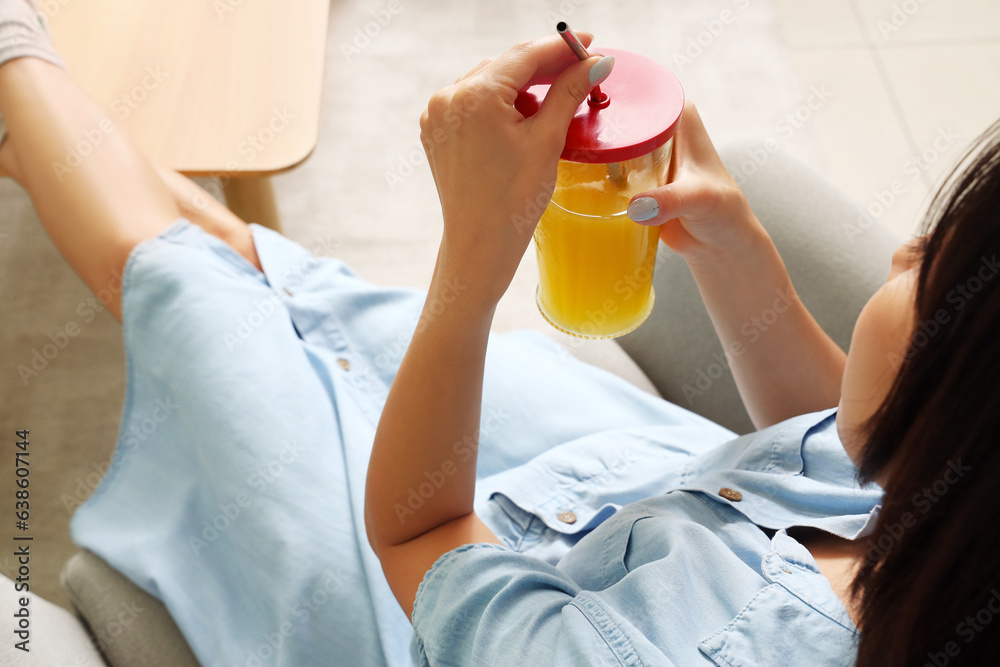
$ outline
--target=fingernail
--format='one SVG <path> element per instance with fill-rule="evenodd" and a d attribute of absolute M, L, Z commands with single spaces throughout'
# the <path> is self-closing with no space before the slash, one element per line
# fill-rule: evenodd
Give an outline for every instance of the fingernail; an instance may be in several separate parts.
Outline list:
<path fill-rule="evenodd" d="M 595 86 L 603 82 L 610 74 L 614 65 L 615 59 L 613 56 L 604 56 L 599 60 L 590 68 L 589 75 L 590 85 Z"/>
<path fill-rule="evenodd" d="M 627 214 L 634 222 L 642 222 L 651 220 L 658 216 L 659 212 L 659 205 L 656 199 L 647 196 L 638 198 L 630 203 L 627 209 Z"/>

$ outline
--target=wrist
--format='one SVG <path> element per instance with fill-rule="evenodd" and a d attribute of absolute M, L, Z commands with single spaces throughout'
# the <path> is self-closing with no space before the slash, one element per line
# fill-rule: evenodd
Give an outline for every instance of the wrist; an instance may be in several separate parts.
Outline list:
<path fill-rule="evenodd" d="M 461 244 L 449 238 L 446 234 L 441 243 L 431 283 L 428 292 L 443 299 L 456 298 L 462 302 L 462 307 L 478 313 L 492 313 L 508 287 L 523 254 L 523 249 L 516 260 L 510 259 L 513 255 L 497 244 L 482 238 Z M 492 249 L 484 252 L 484 248 Z"/>
<path fill-rule="evenodd" d="M 482 326 L 489 327 L 492 323 L 492 319 L 499 299 L 488 292 L 480 282 L 466 272 L 450 271 L 443 270 L 439 267 L 435 272 L 427 292 L 427 297 L 421 315 L 421 327 L 425 327 L 433 323 L 444 323 L 449 327 L 454 327 L 459 322 L 463 328 L 469 327 L 478 328 Z"/>
<path fill-rule="evenodd" d="M 766 265 L 781 261 L 772 239 L 753 214 L 749 213 L 747 219 L 739 222 L 740 232 L 732 236 L 725 245 L 701 247 L 698 252 L 684 258 L 695 277 L 725 274 L 737 274 Z"/>

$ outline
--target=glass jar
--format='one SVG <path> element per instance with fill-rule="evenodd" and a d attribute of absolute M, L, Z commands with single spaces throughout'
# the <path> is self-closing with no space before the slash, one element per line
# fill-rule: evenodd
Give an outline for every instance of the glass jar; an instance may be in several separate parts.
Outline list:
<path fill-rule="evenodd" d="M 683 90 L 671 71 L 641 55 L 617 49 L 600 49 L 601 54 L 615 57 L 614 69 L 600 87 L 603 94 L 582 102 L 570 124 L 559 165 L 553 195 L 534 232 L 539 272 L 536 300 L 541 313 L 550 324 L 567 333 L 586 338 L 609 338 L 624 335 L 639 326 L 650 314 L 656 297 L 652 285 L 660 228 L 634 223 L 625 213 L 632 197 L 667 183 L 674 137 L 684 105 Z M 521 91 L 514 105 L 524 116 L 531 116 L 543 103 L 548 86 L 540 82 Z"/>
<path fill-rule="evenodd" d="M 548 323 L 567 333 L 588 338 L 620 337 L 639 326 L 650 315 L 655 299 L 652 283 L 660 227 L 638 225 L 625 213 L 632 197 L 666 183 L 673 143 L 673 138 L 645 155 L 617 163 L 584 163 L 560 160 L 554 194 L 534 233 L 539 272 L 537 304 Z"/>

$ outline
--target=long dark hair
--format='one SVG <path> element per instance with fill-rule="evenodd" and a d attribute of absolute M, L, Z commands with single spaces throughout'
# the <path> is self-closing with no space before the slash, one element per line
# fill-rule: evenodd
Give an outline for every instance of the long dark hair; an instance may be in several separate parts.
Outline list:
<path fill-rule="evenodd" d="M 866 441 L 858 468 L 862 482 L 886 477 L 884 504 L 873 532 L 863 539 L 868 554 L 852 584 L 859 615 L 858 666 L 1000 665 L 1000 263 L 1000 121 L 988 129 L 945 182 L 929 208 L 916 296 L 917 325 L 889 396 L 865 427 Z"/>

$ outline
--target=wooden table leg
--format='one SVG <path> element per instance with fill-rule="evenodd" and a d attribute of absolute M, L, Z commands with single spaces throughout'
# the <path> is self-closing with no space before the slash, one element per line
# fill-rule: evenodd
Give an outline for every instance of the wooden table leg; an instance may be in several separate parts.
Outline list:
<path fill-rule="evenodd" d="M 266 177 L 230 177 L 223 187 L 228 207 L 238 216 L 248 223 L 254 222 L 279 232 L 282 231 L 280 218 L 270 178 Z"/>

